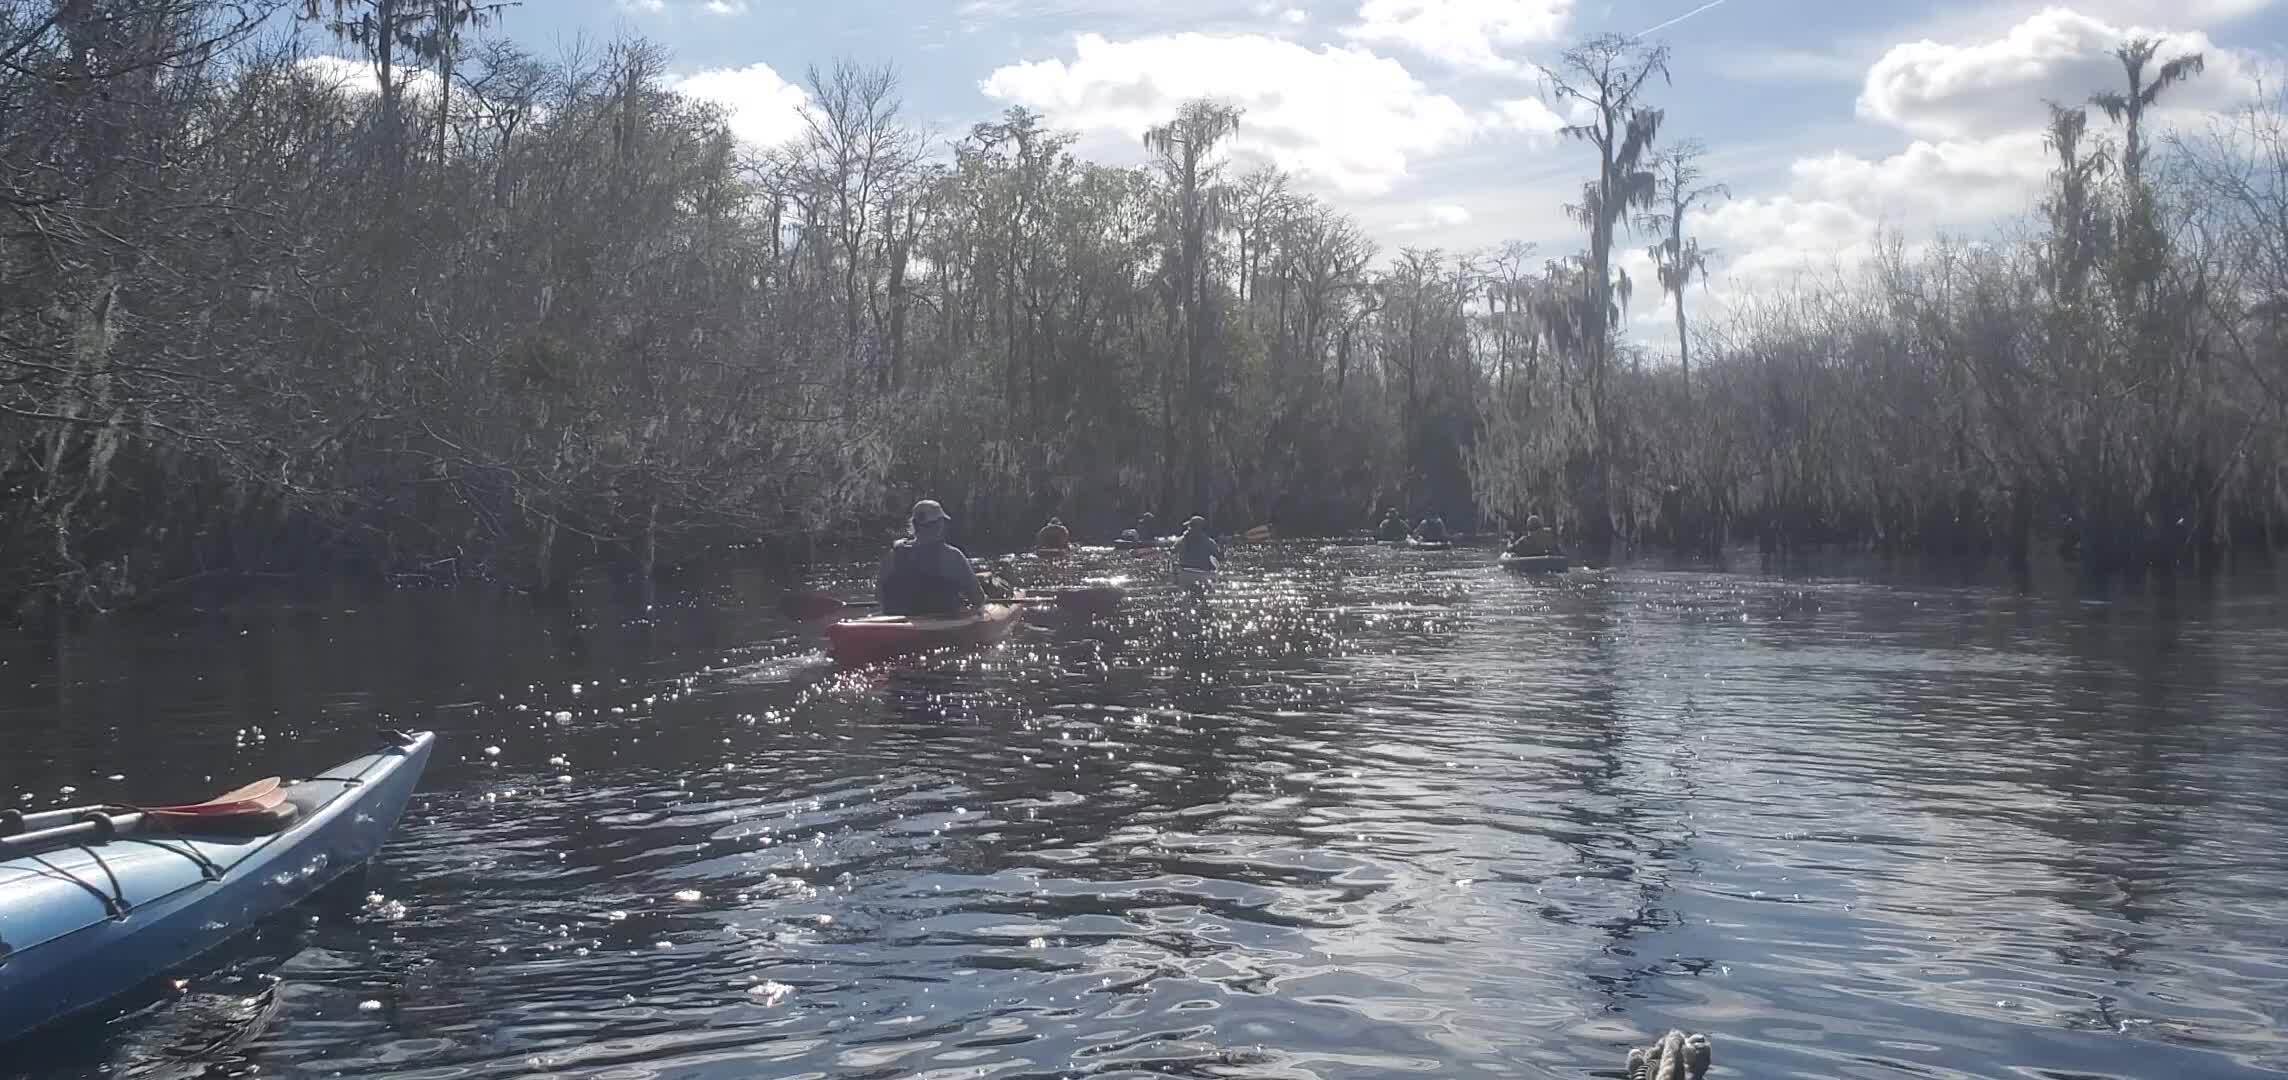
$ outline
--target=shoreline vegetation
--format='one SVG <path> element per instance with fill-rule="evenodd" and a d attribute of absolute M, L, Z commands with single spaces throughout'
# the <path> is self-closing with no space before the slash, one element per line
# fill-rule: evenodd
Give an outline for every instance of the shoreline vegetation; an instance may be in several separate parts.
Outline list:
<path fill-rule="evenodd" d="M 1662 127 L 1666 51 L 1617 36 L 1581 41 L 1546 70 L 1581 175 L 1579 252 L 1386 250 L 1283 174 L 1228 160 L 1245 113 L 1220 101 L 1188 102 L 1147 134 L 1137 168 L 1088 163 L 1041 116 L 1015 109 L 948 138 L 929 138 L 903 113 L 894 72 L 844 61 L 809 72 L 809 130 L 780 147 L 742 146 L 718 108 L 673 92 L 664 53 L 632 39 L 540 59 L 489 33 L 512 7 L 466 0 L 0 0 L 0 549 L 0 598 L 11 610 L 112 609 L 206 576 L 327 574 L 488 582 L 546 593 L 598 563 L 634 576 L 738 544 L 798 558 L 820 539 L 878 534 L 921 492 L 945 501 L 972 540 L 1018 540 L 1055 512 L 1086 536 L 1110 535 L 1141 509 L 1310 534 L 1351 532 L 1387 503 L 1487 532 L 1540 512 L 1587 556 L 1829 546 L 2026 564 L 2037 545 L 2072 554 L 2090 580 L 2272 554 L 2288 536 L 2288 116 L 2279 98 L 2166 135 L 2144 118 L 2203 65 L 2137 40 L 2120 47 L 2121 81 L 2051 109 L 2049 189 L 2014 233 L 1975 240 L 1894 237 L 1865 264 L 1764 289 L 1696 322 L 1692 281 L 1724 270 L 1691 236 L 1696 214 L 1725 194 L 1693 143 Z M 1672 306 L 1677 338 L 1659 351 L 1618 334 L 1631 303 Z M 1647 247 L 1659 280 L 1631 283 L 1614 269 L 1625 244 Z"/>

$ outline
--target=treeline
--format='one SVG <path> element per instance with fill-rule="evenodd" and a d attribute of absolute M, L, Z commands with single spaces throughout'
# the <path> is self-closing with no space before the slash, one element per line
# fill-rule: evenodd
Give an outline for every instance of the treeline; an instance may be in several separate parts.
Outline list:
<path fill-rule="evenodd" d="M 840 322 L 808 242 L 788 243 L 716 113 L 662 88 L 663 57 L 635 43 L 548 65 L 499 44 L 462 47 L 490 10 L 476 4 L 375 0 L 334 5 L 162 0 L 0 1 L 0 193 L 10 221 L 0 252 L 0 435 L 9 446 L 0 559 L 6 592 L 102 607 L 202 573 L 327 570 L 552 585 L 590 551 L 642 566 L 692 546 L 798 531 L 872 506 L 894 455 L 879 409 L 837 362 Z M 293 16 L 340 35 L 370 59 L 378 94 L 274 42 Z"/>
<path fill-rule="evenodd" d="M 1569 52 L 1558 87 L 1594 107 L 1577 134 L 1601 152 L 1603 166 L 1575 212 L 1589 229 L 1590 251 L 1529 278 L 1517 328 L 1501 325 L 1502 309 L 1456 314 L 1451 336 L 1533 341 L 1553 363 L 1518 380 L 1491 379 L 1473 461 L 1477 500 L 1489 510 L 1554 505 L 1576 536 L 1705 552 L 1751 538 L 1767 552 L 1854 543 L 1903 554 L 2006 559 L 2022 571 L 2039 543 L 2053 545 L 2092 579 L 2188 564 L 2212 569 L 2231 550 L 2273 552 L 2288 532 L 2288 144 L 2288 100 L 2254 102 L 2234 116 L 2156 147 L 2146 117 L 2173 87 L 2202 73 L 2201 56 L 2164 56 L 2150 38 L 2119 47 L 2120 85 L 2093 88 L 2087 105 L 2050 105 L 2051 184 L 2020 233 L 1986 241 L 1887 242 L 1870 264 L 1736 299 L 1715 325 L 1688 331 L 1682 286 L 1707 269 L 1684 218 L 1721 189 L 1702 180 L 1691 143 L 1661 149 L 1658 111 L 1636 98 L 1666 70 L 1663 52 L 1605 38 Z M 1627 203 L 1676 319 L 1679 365 L 1608 371 L 1597 317 L 1616 317 L 1632 283 L 1604 274 L 1598 208 Z"/>
<path fill-rule="evenodd" d="M 1860 278 L 1761 297 L 1709 328 L 1689 325 L 1683 303 L 1704 263 L 1687 218 L 1716 191 L 1645 99 L 1666 57 L 1617 38 L 1583 43 L 1551 73 L 1583 117 L 1582 254 L 1548 261 L 1516 243 L 1471 254 L 1378 250 L 1351 221 L 1269 170 L 1239 171 L 1226 152 L 1245 115 L 1218 102 L 1190 102 L 1146 137 L 1147 166 L 1114 168 L 1075 158 L 1071 136 L 1018 109 L 937 144 L 904 119 L 893 74 L 847 62 L 810 73 L 808 131 L 781 147 L 741 146 L 716 108 L 672 92 L 661 52 L 635 41 L 543 61 L 483 33 L 504 10 L 477 0 L 0 0 L 0 441 L 0 593 L 104 608 L 209 573 L 326 571 L 552 587 L 596 561 L 639 575 L 727 544 L 875 533 L 922 492 L 947 501 L 972 539 L 1015 539 L 1055 512 L 1086 533 L 1115 530 L 1141 509 L 1303 531 L 1354 529 L 1384 502 L 1491 528 L 1528 511 L 1551 515 L 1586 548 L 1848 541 L 1974 554 L 2064 535 L 2108 567 L 2174 560 L 2273 535 L 2283 511 L 2283 137 L 2274 111 L 2251 111 L 2246 131 L 2154 156 L 2134 139 L 2115 152 L 2061 111 L 2059 180 L 2039 238 L 1892 254 Z M 1626 306 L 1657 290 L 1691 349 L 1689 367 L 1655 362 L 1615 334 Z M 1660 280 L 1632 284 L 1613 269 L 1622 243 L 1651 246 Z M 296 45 L 315 37 L 358 57 L 353 78 Z"/>

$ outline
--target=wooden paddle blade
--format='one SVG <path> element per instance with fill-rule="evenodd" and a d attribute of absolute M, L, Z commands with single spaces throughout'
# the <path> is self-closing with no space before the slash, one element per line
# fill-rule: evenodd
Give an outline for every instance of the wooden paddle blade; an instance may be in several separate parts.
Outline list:
<path fill-rule="evenodd" d="M 252 782 L 237 789 L 206 801 L 208 803 L 228 803 L 262 798 L 278 790 L 283 783 L 280 777 L 269 777 Z"/>
<path fill-rule="evenodd" d="M 300 806 L 286 799 L 284 790 L 279 790 L 263 798 L 240 804 L 229 812 L 209 811 L 194 812 L 146 811 L 137 818 L 139 825 L 206 834 L 239 835 L 250 836 L 273 832 L 291 823 L 299 816 Z"/>
<path fill-rule="evenodd" d="M 144 808 L 145 812 L 176 816 L 224 816 L 263 811 L 274 808 L 285 800 L 280 778 L 272 777 L 251 783 L 233 791 L 199 803 Z"/>
<path fill-rule="evenodd" d="M 263 797 L 228 803 L 195 804 L 187 807 L 146 809 L 144 813 L 148 818 L 175 821 L 207 820 L 240 817 L 269 813 L 288 803 L 285 792 L 279 789 Z"/>

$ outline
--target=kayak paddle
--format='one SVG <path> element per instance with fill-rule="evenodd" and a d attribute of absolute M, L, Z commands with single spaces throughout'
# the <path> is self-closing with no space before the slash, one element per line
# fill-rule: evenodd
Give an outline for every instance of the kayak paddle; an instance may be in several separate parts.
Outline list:
<path fill-rule="evenodd" d="M 878 607 L 878 601 L 846 601 L 820 590 L 791 590 L 780 600 L 779 609 L 789 619 L 802 622 L 818 621 L 838 614 L 847 609 L 858 607 Z"/>
<path fill-rule="evenodd" d="M 112 836 L 136 832 L 147 826 L 183 826 L 274 814 L 287 800 L 279 777 L 264 779 L 204 802 L 155 807 L 94 807 L 71 811 L 53 811 L 37 815 L 15 815 L 7 824 L 23 830 L 0 834 L 0 850 L 39 851 L 71 843 L 99 842 Z M 58 814 L 71 814 L 65 822 L 49 824 Z M 26 827 L 37 823 L 47 827 Z"/>
<path fill-rule="evenodd" d="M 1025 605 L 1056 605 L 1084 610 L 1098 610 L 1116 606 L 1126 593 L 1120 587 L 1107 585 L 1063 588 L 1041 593 L 993 600 L 989 603 Z M 838 615 L 847 610 L 880 607 L 879 601 L 844 600 L 822 591 L 797 591 L 782 599 L 781 609 L 789 618 L 806 622 L 823 620 Z"/>

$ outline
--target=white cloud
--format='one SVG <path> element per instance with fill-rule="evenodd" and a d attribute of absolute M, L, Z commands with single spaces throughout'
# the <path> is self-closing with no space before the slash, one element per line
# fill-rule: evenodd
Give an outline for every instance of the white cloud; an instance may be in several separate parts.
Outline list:
<path fill-rule="evenodd" d="M 1929 39 L 1894 46 L 1870 68 L 1857 106 L 1859 114 L 1920 136 L 1938 138 L 1977 137 L 2040 126 L 2046 119 L 2045 99 L 2074 104 L 2123 84 L 2122 70 L 2110 50 L 2124 40 L 2151 32 L 2112 24 L 2074 11 L 2052 7 L 2023 20 L 1998 38 L 1953 46 Z M 2244 99 L 2255 87 L 2248 66 L 2238 54 L 2222 51 L 2201 32 L 2163 35 L 2162 60 L 2192 51 L 2206 54 L 2207 71 L 2166 93 L 2162 104 L 2179 110 L 2223 107 Z"/>
<path fill-rule="evenodd" d="M 373 93 L 378 83 L 372 66 L 366 61 L 331 55 L 317 55 L 303 58 L 296 63 L 297 68 L 322 82 L 362 93 Z"/>
<path fill-rule="evenodd" d="M 1280 15 L 1281 20 L 1289 25 L 1299 26 L 1309 22 L 1308 12 L 1299 8 L 1286 8 Z"/>
<path fill-rule="evenodd" d="M 1880 223 L 1874 218 L 1836 201 L 1808 199 L 1785 194 L 1765 197 L 1731 200 L 1711 208 L 1700 216 L 1700 235 L 1715 246 L 1746 255 L 1753 250 L 1769 261 L 1796 262 L 1806 259 L 1819 260 L 1851 249 L 1874 238 Z M 1730 269 L 1741 269 L 1736 261 Z"/>
<path fill-rule="evenodd" d="M 1363 0 L 1358 10 L 1358 24 L 1344 28 L 1345 35 L 1363 41 L 1401 45 L 1458 68 L 1483 72 L 1521 74 L 1531 69 L 1497 50 L 1556 40 L 1566 33 L 1573 0 Z"/>
<path fill-rule="evenodd" d="M 1536 97 L 1496 101 L 1483 117 L 1489 127 L 1553 136 L 1567 123 Z"/>
<path fill-rule="evenodd" d="M 802 111 L 809 97 L 802 88 L 781 78 L 768 64 L 758 63 L 741 68 L 707 69 L 675 81 L 673 88 L 686 95 L 715 103 L 726 110 L 732 134 L 747 142 L 765 146 L 780 144 L 801 134 L 806 129 Z"/>
<path fill-rule="evenodd" d="M 1471 219 L 1471 214 L 1464 206 L 1448 203 L 1426 205 L 1418 216 L 1398 222 L 1389 226 L 1392 232 L 1405 233 L 1454 228 L 1467 224 Z"/>
<path fill-rule="evenodd" d="M 2180 27 L 2203 27 L 2251 15 L 2275 5 L 2276 0 L 2077 0 L 2074 6 L 2081 13 L 2118 24 L 2166 25 Z"/>
<path fill-rule="evenodd" d="M 1613 267 L 1617 273 L 1627 275 L 1632 291 L 1626 310 L 1623 332 L 1642 335 L 1657 344 L 1672 342 L 1674 331 L 1672 310 L 1659 282 L 1657 267 L 1644 244 L 1631 243 L 1617 249 L 1613 256 Z M 1697 280 L 1687 296 L 1688 305 L 1696 309 L 1707 300 Z"/>
<path fill-rule="evenodd" d="M 665 0 L 618 0 L 618 5 L 621 9 L 635 11 L 650 14 L 658 14 L 665 10 Z"/>
<path fill-rule="evenodd" d="M 748 10 L 747 0 L 707 0 L 703 7 L 705 13 L 721 16 L 734 16 L 747 14 Z"/>
<path fill-rule="evenodd" d="M 1040 110 L 1059 125 L 1138 138 L 1152 125 L 1166 122 L 1184 100 L 1211 96 L 1246 109 L 1233 145 L 1235 153 L 1267 159 L 1296 174 L 1353 195 L 1386 192 L 1407 176 L 1414 160 L 1456 147 L 1481 132 L 1510 126 L 1504 114 L 1474 115 L 1450 97 L 1432 92 L 1397 62 L 1363 49 L 1331 46 L 1315 49 L 1269 36 L 1184 33 L 1114 41 L 1093 33 L 1077 37 L 1073 59 L 1012 64 L 993 71 L 980 85 L 987 97 Z"/>
<path fill-rule="evenodd" d="M 2023 131 L 1969 141 L 1915 141 L 1898 153 L 1873 158 L 1836 152 L 1796 158 L 1783 191 L 1719 202 L 1686 223 L 1714 254 L 1708 300 L 1714 310 L 1762 290 L 1780 288 L 1800 276 L 1856 267 L 1877 253 L 1885 230 L 1919 242 L 1942 230 L 1977 236 L 2033 208 L 2046 179 L 2047 159 L 2039 132 Z"/>
<path fill-rule="evenodd" d="M 1860 130 L 1831 135 L 1864 147 L 1867 133 L 1899 132 L 1892 149 L 1869 153 L 1816 149 L 1821 141 L 1762 157 L 1791 163 L 1760 188 L 1704 209 L 1687 225 L 1714 254 L 1710 286 L 1687 301 L 1714 318 L 1804 279 L 1863 266 L 1894 241 L 1913 254 L 1941 232 L 1982 239 L 2036 211 L 2052 159 L 2042 140 L 2047 98 L 2071 105 L 2122 85 L 2124 76 L 2110 50 L 2132 36 L 2162 37 L 2162 60 L 2195 50 L 2205 55 L 2206 71 L 2166 92 L 2147 130 L 2174 128 L 2246 99 L 2260 64 L 2253 54 L 2225 49 L 2199 29 L 2281 4 L 2279 0 L 2073 0 L 2073 9 L 2002 0 L 1975 8 L 1956 8 L 1928 20 L 1903 43 L 1863 43 L 1824 54 L 1781 42 L 1769 51 L 1720 62 L 1717 73 L 1736 81 L 1858 81 Z M 1640 251 L 1623 251 L 1617 260 L 1638 280 L 1631 334 L 1659 352 L 1675 348 Z M 2093 111 L 2092 128 L 2105 137 L 2118 138 L 2118 126 Z M 1743 167 L 1768 178 L 1773 171 L 1758 162 L 1719 169 L 1738 175 Z"/>
<path fill-rule="evenodd" d="M 297 60 L 297 68 L 322 82 L 357 95 L 378 94 L 379 80 L 372 65 L 366 60 L 332 55 L 316 55 Z M 435 73 L 425 68 L 399 68 L 394 70 L 408 98 L 424 98 L 436 83 Z"/>
<path fill-rule="evenodd" d="M 2046 178 L 2050 160 L 2039 131 L 2028 130 L 1974 140 L 1933 142 L 1918 140 L 1899 153 L 1878 159 L 1838 153 L 1798 159 L 1791 168 L 1796 192 L 1808 198 L 1841 204 L 1877 218 L 1922 228 L 1963 227 L 1986 224 L 2030 209 Z"/>
<path fill-rule="evenodd" d="M 1951 44 L 2003 37 L 2013 28 L 2051 11 L 2063 10 L 2116 27 L 2148 27 L 2183 32 L 2215 28 L 2269 8 L 2280 8 L 2287 0 L 1990 0 L 1977 4 L 1938 5 L 1907 27 L 1892 26 L 1878 37 L 1858 33 L 1837 42 L 1843 52 L 1863 58 L 1863 66 L 1870 65 L 1894 44 L 1927 39 Z"/>
<path fill-rule="evenodd" d="M 1707 314 L 1721 313 L 1745 298 L 1778 289 L 1800 278 L 1863 265 L 1879 252 L 1883 231 L 1895 224 L 1836 201 L 1781 194 L 1723 202 L 1702 213 L 1695 231 L 1704 246 L 1716 252 L 1704 296 L 1697 290 L 1688 305 L 1698 302 Z M 1639 296 L 1658 295 L 1657 278 L 1638 278 Z M 1656 348 L 1668 344 L 1657 335 L 1652 338 Z"/>
<path fill-rule="evenodd" d="M 1880 251 L 1887 232 L 1919 245 L 1941 231 L 1980 236 L 2016 216 L 2032 212 L 2047 176 L 2048 159 L 2039 131 L 2027 130 L 1969 140 L 1917 140 L 1895 153 L 1873 157 L 1834 152 L 1796 157 L 1781 191 L 1718 202 L 1687 221 L 1687 226 L 1714 255 L 1706 296 L 1695 295 L 1705 311 L 1718 314 L 1757 294 L 1786 288 L 1791 282 L 1863 265 Z M 1655 349 L 1667 349 L 1662 330 L 1649 320 L 1639 331 Z M 1653 278 L 1638 278 L 1640 298 L 1658 291 Z"/>

